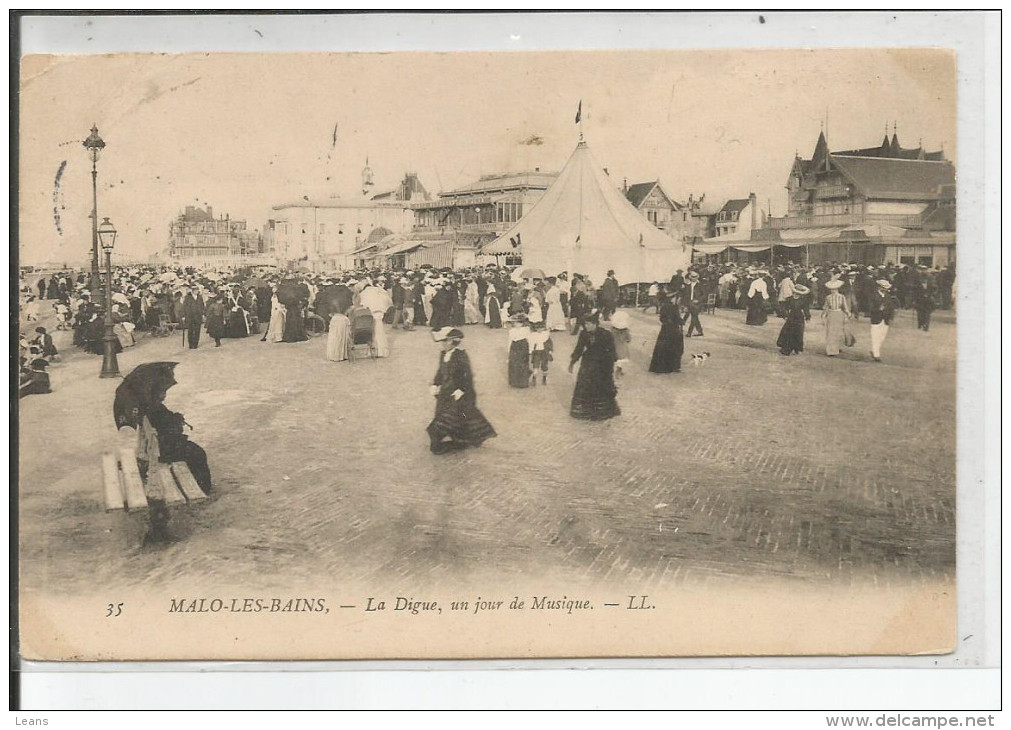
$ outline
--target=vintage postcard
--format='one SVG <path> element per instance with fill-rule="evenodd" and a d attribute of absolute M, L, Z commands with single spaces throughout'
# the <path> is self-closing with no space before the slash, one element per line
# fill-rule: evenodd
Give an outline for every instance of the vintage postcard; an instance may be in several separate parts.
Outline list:
<path fill-rule="evenodd" d="M 20 653 L 33 660 L 296 660 L 419 658 L 902 655 L 950 652 L 956 643 L 956 348 L 958 288 L 956 54 L 948 49 L 27 55 L 21 60 L 18 117 L 20 397 L 17 403 Z"/>

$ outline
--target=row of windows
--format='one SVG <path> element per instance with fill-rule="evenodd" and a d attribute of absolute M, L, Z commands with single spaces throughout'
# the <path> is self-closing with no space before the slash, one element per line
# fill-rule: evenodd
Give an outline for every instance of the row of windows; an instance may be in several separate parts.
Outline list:
<path fill-rule="evenodd" d="M 814 206 L 814 215 L 841 215 L 851 213 L 851 207 L 849 203 L 845 201 L 835 201 L 833 202 L 816 202 Z"/>
<path fill-rule="evenodd" d="M 522 215 L 521 203 L 514 203 L 504 202 L 495 204 L 496 212 L 496 222 L 514 222 L 519 220 Z"/>
<path fill-rule="evenodd" d="M 727 215 L 727 211 L 720 211 L 718 215 L 718 220 L 721 221 L 728 220 L 733 221 L 737 221 L 739 216 L 739 211 L 731 211 L 729 218 Z"/>

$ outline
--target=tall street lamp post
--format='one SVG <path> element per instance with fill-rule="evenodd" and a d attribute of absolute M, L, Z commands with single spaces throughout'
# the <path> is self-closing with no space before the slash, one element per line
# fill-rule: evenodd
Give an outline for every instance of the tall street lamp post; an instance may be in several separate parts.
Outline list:
<path fill-rule="evenodd" d="M 99 266 L 99 252 L 97 210 L 97 162 L 106 144 L 98 134 L 97 125 L 93 125 L 90 136 L 82 143 L 87 148 L 92 162 L 93 206 L 91 217 L 92 223 L 92 259 L 90 289 L 96 296 L 101 296 Z"/>
<path fill-rule="evenodd" d="M 105 285 L 105 331 L 103 339 L 103 363 L 100 378 L 120 377 L 116 351 L 117 338 L 113 331 L 112 302 L 112 279 L 111 255 L 116 240 L 117 232 L 107 216 L 96 230 L 96 235 L 101 241 L 101 245 L 105 255 L 106 280 Z"/>

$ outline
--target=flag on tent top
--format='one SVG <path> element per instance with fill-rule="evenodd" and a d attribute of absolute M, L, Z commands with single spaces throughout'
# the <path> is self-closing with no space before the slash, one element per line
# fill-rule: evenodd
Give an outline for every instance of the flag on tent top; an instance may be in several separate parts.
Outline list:
<path fill-rule="evenodd" d="M 577 112 L 575 116 L 575 123 L 578 124 L 581 120 L 581 99 L 578 104 Z"/>

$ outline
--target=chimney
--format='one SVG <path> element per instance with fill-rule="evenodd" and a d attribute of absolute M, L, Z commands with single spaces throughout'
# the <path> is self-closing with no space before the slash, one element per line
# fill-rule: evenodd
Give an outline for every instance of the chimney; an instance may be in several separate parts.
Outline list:
<path fill-rule="evenodd" d="M 213 219 L 213 210 L 212 206 L 208 205 L 207 208 L 207 215 L 209 219 Z"/>
<path fill-rule="evenodd" d="M 757 230 L 757 195 L 752 191 L 749 195 L 749 203 L 751 210 L 751 230 Z"/>
<path fill-rule="evenodd" d="M 623 192 L 627 193 L 628 191 L 627 178 L 628 177 L 623 178 Z"/>

